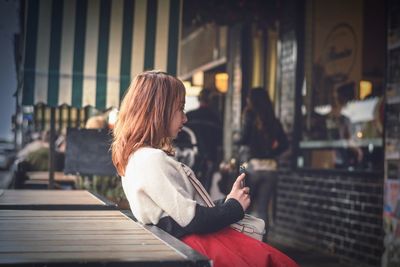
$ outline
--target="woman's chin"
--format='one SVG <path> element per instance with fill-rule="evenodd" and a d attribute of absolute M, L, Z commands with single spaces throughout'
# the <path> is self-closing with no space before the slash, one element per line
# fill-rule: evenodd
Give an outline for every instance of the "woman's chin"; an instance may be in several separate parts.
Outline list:
<path fill-rule="evenodd" d="M 174 139 L 172 140 L 176 139 L 181 131 L 181 129 L 180 129 L 175 132 L 169 134 L 169 138 Z"/>
<path fill-rule="evenodd" d="M 172 135 L 169 136 L 170 139 L 175 140 L 177 138 L 178 134 L 179 133 Z"/>

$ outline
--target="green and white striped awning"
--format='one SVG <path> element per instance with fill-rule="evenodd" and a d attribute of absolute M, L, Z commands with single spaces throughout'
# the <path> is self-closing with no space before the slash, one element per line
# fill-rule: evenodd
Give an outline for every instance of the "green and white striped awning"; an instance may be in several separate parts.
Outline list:
<path fill-rule="evenodd" d="M 104 109 L 112 106 L 117 107 L 124 92 L 135 75 L 145 70 L 154 69 L 166 71 L 171 74 L 176 75 L 177 71 L 178 48 L 180 28 L 181 0 L 30 0 L 25 2 L 25 41 L 23 59 L 23 84 L 22 105 L 31 105 L 42 103 L 55 107 L 65 104 L 75 107 L 93 106 L 99 109 Z"/>

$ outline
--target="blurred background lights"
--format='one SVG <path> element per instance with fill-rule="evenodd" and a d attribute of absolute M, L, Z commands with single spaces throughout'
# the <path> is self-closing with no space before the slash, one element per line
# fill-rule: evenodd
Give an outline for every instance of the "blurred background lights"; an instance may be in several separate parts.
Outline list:
<path fill-rule="evenodd" d="M 224 93 L 226 93 L 228 89 L 228 74 L 226 73 L 217 73 L 215 76 L 215 86 L 219 92 Z"/>
<path fill-rule="evenodd" d="M 361 80 L 360 83 L 360 89 L 359 95 L 360 93 L 360 99 L 364 99 L 364 98 L 372 93 L 372 83 L 369 81 Z"/>

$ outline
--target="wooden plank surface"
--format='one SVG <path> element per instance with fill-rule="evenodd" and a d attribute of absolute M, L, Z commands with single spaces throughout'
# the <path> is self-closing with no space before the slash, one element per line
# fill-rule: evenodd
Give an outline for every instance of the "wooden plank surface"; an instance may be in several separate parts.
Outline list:
<path fill-rule="evenodd" d="M 91 193 L 85 190 L 0 190 L 0 209 L 53 209 L 58 207 L 60 209 L 84 208 L 89 209 L 100 208 L 98 209 L 116 208 L 115 204 L 109 201 L 103 200 Z"/>
<path fill-rule="evenodd" d="M 74 183 L 76 184 L 78 180 L 78 177 L 75 175 L 65 174 L 62 172 L 54 172 L 54 180 L 57 182 Z M 28 176 L 30 180 L 37 181 L 48 181 L 49 179 L 49 172 L 47 171 L 37 171 L 33 172 L 27 172 L 27 176 Z"/>
<path fill-rule="evenodd" d="M 52 205 L 61 204 L 93 204 L 104 205 L 105 203 L 87 191 L 83 190 L 4 190 L 4 193 L 0 195 L 0 205 L 14 204 L 48 204 Z"/>
<path fill-rule="evenodd" d="M 72 210 L 67 213 L 63 210 L 55 210 L 50 213 L 45 210 L 27 210 L 23 212 L 17 212 L 14 210 L 5 210 L 0 212 L 0 217 L 5 217 L 14 218 L 21 217 L 41 217 L 54 219 L 58 218 L 67 219 L 74 217 L 83 218 L 92 218 L 97 219 L 98 217 L 107 218 L 113 217 L 120 218 L 120 212 L 116 210 L 114 211 L 111 210 L 106 213 L 100 210 L 95 210 L 89 212 L 85 210 Z M 65 215 L 68 214 L 68 216 Z"/>
<path fill-rule="evenodd" d="M 60 264 L 95 264 L 104 265 L 105 263 L 115 265 L 129 263 L 129 266 L 209 266 L 208 260 L 201 256 L 194 261 L 159 238 L 147 229 L 119 211 L 96 211 L 24 210 L 1 210 L 0 215 L 0 264 L 45 264 L 50 266 Z"/>

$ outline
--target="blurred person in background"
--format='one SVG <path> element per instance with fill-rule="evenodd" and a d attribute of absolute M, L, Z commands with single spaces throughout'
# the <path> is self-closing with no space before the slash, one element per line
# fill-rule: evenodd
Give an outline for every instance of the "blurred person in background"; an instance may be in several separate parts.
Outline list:
<path fill-rule="evenodd" d="M 199 155 L 196 160 L 194 166 L 191 166 L 207 191 L 210 191 L 212 177 L 218 166 L 221 158 L 222 150 L 222 125 L 219 117 L 210 106 L 214 94 L 213 90 L 204 87 L 200 92 L 198 98 L 200 104 L 198 108 L 187 113 L 188 122 L 187 122 L 186 127 L 190 128 L 195 134 L 197 139 Z"/>
<path fill-rule="evenodd" d="M 100 115 L 96 115 L 89 118 L 86 123 L 85 126 L 86 129 L 101 129 L 106 128 L 108 127 L 107 122 L 104 116 Z"/>
<path fill-rule="evenodd" d="M 333 89 L 332 94 L 332 101 L 331 105 L 332 109 L 326 117 L 327 140 L 341 140 L 348 141 L 348 147 L 338 148 L 334 150 L 333 160 L 335 168 L 343 169 L 352 168 L 356 168 L 363 158 L 362 150 L 354 144 L 353 135 L 351 131 L 351 122 L 349 117 L 343 114 L 343 110 L 349 101 L 354 100 L 354 96 L 355 82 L 350 82 Z"/>
<path fill-rule="evenodd" d="M 46 130 L 41 132 L 32 133 L 32 141 L 26 144 L 17 154 L 17 158 L 20 160 L 24 160 L 30 153 L 38 150 L 44 148 L 49 148 L 49 146 L 50 132 Z"/>
<path fill-rule="evenodd" d="M 27 172 L 34 172 L 49 171 L 50 143 L 50 132 L 47 130 L 41 132 L 37 135 L 33 136 L 33 141 L 27 144 L 18 152 L 17 157 L 13 165 L 14 179 L 14 188 L 23 188 L 25 181 L 30 178 L 27 176 Z M 54 164 L 54 171 L 63 171 L 64 167 L 64 155 L 65 139 L 63 135 L 59 135 L 55 142 L 56 146 L 56 150 L 54 155 L 55 159 Z"/>
<path fill-rule="evenodd" d="M 236 141 L 240 146 L 239 153 L 239 163 L 247 165 L 248 177 L 246 181 L 250 187 L 254 201 L 250 209 L 272 226 L 275 217 L 276 195 L 278 178 L 275 172 L 277 168 L 277 163 L 276 158 L 284 152 L 288 147 L 288 140 L 281 123 L 274 113 L 272 101 L 270 99 L 268 93 L 264 88 L 259 87 L 250 89 L 246 101 L 246 105 L 243 111 L 242 120 L 242 128 L 240 134 L 235 137 Z M 273 198 L 273 218 L 268 212 L 269 206 Z"/>
<path fill-rule="evenodd" d="M 199 106 L 198 108 L 191 111 L 187 112 L 187 117 L 189 121 L 195 122 L 199 121 L 208 123 L 216 125 L 220 125 L 221 123 L 220 119 L 218 116 L 211 107 L 210 104 L 213 96 L 213 92 L 212 90 L 207 88 L 203 88 L 200 92 L 198 98 L 199 102 Z"/>

